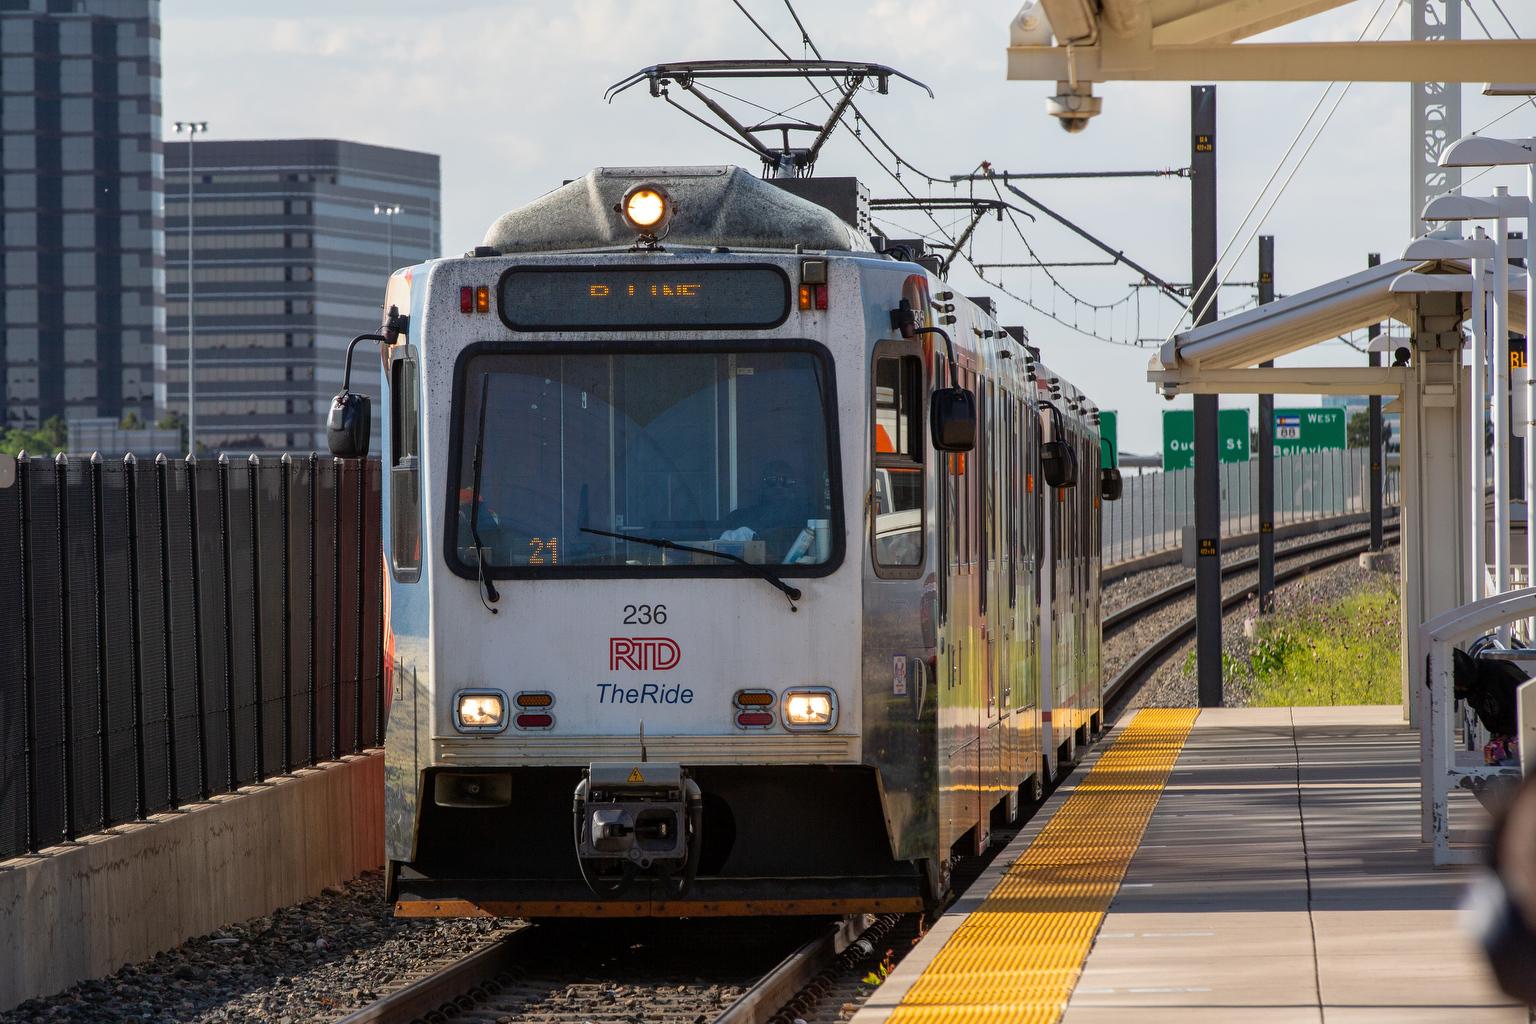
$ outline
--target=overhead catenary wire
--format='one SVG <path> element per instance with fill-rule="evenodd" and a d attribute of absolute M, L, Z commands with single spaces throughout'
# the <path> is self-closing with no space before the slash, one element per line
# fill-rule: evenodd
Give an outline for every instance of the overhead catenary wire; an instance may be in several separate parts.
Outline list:
<path fill-rule="evenodd" d="M 1536 100 L 1531 97 L 1526 97 L 1509 110 L 1476 129 L 1471 134 L 1476 135 L 1514 113 L 1523 109 L 1528 105 L 1536 109 Z M 1466 0 L 1466 6 L 1486 36 L 1491 40 L 1495 38 L 1473 4 L 1472 0 Z M 1520 34 L 1503 10 L 1497 0 L 1491 0 L 1492 4 L 1506 24 L 1515 38 L 1520 39 Z"/>
<path fill-rule="evenodd" d="M 1348 93 L 1353 83 L 1345 83 L 1331 107 L 1263 212 L 1249 230 L 1248 225 L 1270 189 L 1309 130 L 1318 112 L 1339 83 L 1335 81 L 1327 84 L 1268 178 L 1245 213 L 1237 228 L 1205 277 L 1192 291 L 1192 299 L 1164 340 L 1171 340 L 1187 322 L 1198 323 L 1216 300 L 1219 289 L 1212 289 L 1210 297 L 1196 310 L 1200 298 L 1247 228 L 1248 233 L 1222 280 L 1233 272 L 1237 261 L 1247 250 L 1295 176 Z M 1380 0 L 1355 42 L 1364 41 L 1388 0 Z M 1405 1 L 1396 0 L 1392 11 L 1377 32 L 1377 41 L 1383 36 Z"/>
<path fill-rule="evenodd" d="M 1149 340 L 1140 337 L 1140 318 L 1139 295 L 1135 304 L 1137 324 L 1136 341 L 1126 341 L 1104 336 L 1065 319 L 1028 298 L 989 278 L 968 252 L 955 247 L 955 236 L 938 219 L 931 210 L 923 209 L 924 214 L 945 242 L 984 284 L 1014 299 L 1039 314 L 1081 335 L 1104 343 L 1127 347 L 1140 348 Z M 930 185 L 954 183 L 942 177 L 926 173 L 904 158 L 875 128 L 851 101 L 849 106 L 858 120 L 889 154 L 897 165 L 893 171 L 870 146 L 859 130 L 851 132 L 852 137 L 883 172 L 887 174 L 908 197 L 917 202 L 921 199 L 902 178 L 899 170 L 904 166 L 913 171 Z M 765 40 L 785 59 L 792 59 L 786 50 L 746 8 L 740 0 L 732 1 Z M 785 5 L 801 32 L 803 42 L 819 60 L 821 53 L 810 37 L 790 0 L 785 0 Z M 833 103 L 823 94 L 821 100 L 831 108 Z M 1073 296 L 1075 302 L 1082 303 Z"/>
<path fill-rule="evenodd" d="M 897 163 L 896 179 L 900 178 L 899 169 L 904 165 L 931 185 L 944 183 L 944 179 L 940 176 L 928 174 L 905 159 L 864 116 L 856 105 L 851 105 L 856 118 L 862 123 L 887 151 Z M 821 53 L 814 43 L 790 0 L 784 0 L 787 10 L 801 34 L 803 44 L 819 59 L 823 59 Z M 774 42 L 775 49 L 785 52 Z"/>
<path fill-rule="evenodd" d="M 1037 262 L 1053 285 L 1078 304 L 1097 310 L 1114 308 L 1131 301 L 1131 293 L 1111 303 L 1096 303 L 1080 298 L 1061 282 L 1035 250 L 1011 210 L 1006 212 L 1007 218 L 1031 257 Z M 1000 202 L 1002 197 L 999 190 L 998 195 Z"/>

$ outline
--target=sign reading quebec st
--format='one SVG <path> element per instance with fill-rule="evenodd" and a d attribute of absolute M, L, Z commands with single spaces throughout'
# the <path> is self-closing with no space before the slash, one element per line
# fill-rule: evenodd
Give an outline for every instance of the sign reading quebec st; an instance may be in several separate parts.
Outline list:
<path fill-rule="evenodd" d="M 1168 410 L 1163 412 L 1163 468 L 1167 471 L 1194 468 L 1194 410 Z M 1222 463 L 1246 462 L 1250 459 L 1249 429 L 1249 414 L 1247 409 L 1222 409 L 1218 411 L 1219 456 Z"/>

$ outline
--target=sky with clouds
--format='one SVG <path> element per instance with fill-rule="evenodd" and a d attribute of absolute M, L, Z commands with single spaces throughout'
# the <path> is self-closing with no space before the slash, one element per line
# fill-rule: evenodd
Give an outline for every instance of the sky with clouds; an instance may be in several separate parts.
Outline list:
<path fill-rule="evenodd" d="M 257 13 L 243 0 L 167 0 L 162 5 L 164 118 L 208 120 L 214 138 L 331 137 L 436 152 L 443 158 L 443 247 L 450 254 L 472 247 L 495 217 L 596 166 L 736 162 L 756 170 L 753 157 L 636 88 L 605 104 L 603 89 L 644 65 L 682 59 L 777 56 L 732 0 L 434 0 L 267 0 Z M 1003 61 L 1015 0 L 796 0 L 807 30 L 825 56 L 889 63 L 934 88 L 935 98 L 903 82 L 858 100 L 873 126 L 917 169 L 946 179 L 989 161 L 995 169 L 1037 171 L 1182 168 L 1189 157 L 1189 85 L 1112 82 L 1099 88 L 1105 111 L 1083 134 L 1068 136 L 1043 111 L 1051 83 L 1006 81 Z M 1262 228 L 1276 237 L 1276 280 L 1283 295 L 1363 268 L 1368 251 L 1394 258 L 1410 235 L 1408 86 L 1362 84 L 1349 89 Z M 991 271 L 989 277 L 1037 309 L 958 269 L 952 279 L 965 294 L 995 296 L 1005 323 L 1025 323 L 1051 365 L 1122 415 L 1122 447 L 1155 451 L 1164 402 L 1145 381 L 1148 350 L 1099 340 L 1163 339 L 1181 310 L 1148 289 L 1133 297 L 1133 275 L 1122 267 L 1059 268 L 1056 285 L 1038 270 Z M 1028 191 L 1166 279 L 1188 280 L 1189 186 L 1180 178 L 1031 182 Z M 1219 229 L 1224 249 L 1324 90 L 1322 84 L 1221 84 L 1218 89 Z M 1408 37 L 1408 11 L 1401 0 L 1361 0 L 1263 38 L 1276 40 Z M 1536 136 L 1536 105 L 1484 97 L 1471 85 L 1464 90 L 1463 130 L 1470 131 L 1504 114 L 1490 135 Z M 823 150 L 817 173 L 858 175 L 876 196 L 900 195 L 901 187 L 841 129 Z M 1045 218 L 1022 226 L 1030 248 L 1045 261 L 1095 260 L 1102 255 Z M 987 222 L 978 230 L 971 255 L 978 262 L 1020 262 L 1033 258 L 1011 223 Z M 794 113 L 814 117 L 820 106 L 804 81 L 788 80 L 731 91 L 773 111 L 810 99 Z M 778 43 L 798 57 L 804 46 L 782 0 L 741 0 Z M 1498 37 L 1512 34 L 1490 0 L 1465 0 L 1463 35 L 1482 38 L 1473 10 Z M 1227 258 L 1233 281 L 1253 281 L 1257 251 L 1243 231 Z M 1536 36 L 1536 4 L 1501 0 L 1519 35 Z M 1289 362 L 1354 363 L 1365 358 L 1334 342 Z M 1505 184 L 1524 192 L 1523 173 L 1497 171 L 1478 181 L 1469 193 Z M 906 169 L 902 182 L 920 195 L 955 195 Z M 936 231 L 918 214 L 886 226 L 892 235 Z M 1249 288 L 1227 288 L 1223 311 L 1253 302 Z"/>

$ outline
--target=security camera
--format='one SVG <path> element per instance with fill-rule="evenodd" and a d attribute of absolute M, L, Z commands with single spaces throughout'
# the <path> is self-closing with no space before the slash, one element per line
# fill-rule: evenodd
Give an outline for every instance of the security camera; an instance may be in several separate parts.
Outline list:
<path fill-rule="evenodd" d="M 1089 120 L 1102 112 L 1102 99 L 1094 96 L 1092 82 L 1083 82 L 1075 85 L 1066 81 L 1058 81 L 1058 94 L 1047 99 L 1047 113 L 1059 119 L 1062 128 L 1069 133 L 1078 133 L 1086 128 Z"/>

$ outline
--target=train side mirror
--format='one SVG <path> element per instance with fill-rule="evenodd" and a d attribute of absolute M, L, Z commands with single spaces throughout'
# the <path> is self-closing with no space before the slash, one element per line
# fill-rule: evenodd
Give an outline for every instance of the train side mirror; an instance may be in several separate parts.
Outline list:
<path fill-rule="evenodd" d="M 1101 469 L 1101 492 L 1104 501 L 1117 501 L 1122 497 L 1123 485 L 1121 472 L 1116 468 L 1109 467 Z"/>
<path fill-rule="evenodd" d="M 334 397 L 327 418 L 327 437 L 329 449 L 332 455 L 339 458 L 362 458 L 367 456 L 369 451 L 371 420 L 371 400 L 369 396 L 344 390 Z"/>
<path fill-rule="evenodd" d="M 957 387 L 935 389 L 930 398 L 930 423 L 933 447 L 937 450 L 947 452 L 968 452 L 974 449 L 976 441 L 977 410 L 975 396 L 969 389 Z"/>
<path fill-rule="evenodd" d="M 1046 485 L 1058 489 L 1074 487 L 1077 482 L 1077 467 L 1075 454 L 1064 440 L 1052 440 L 1044 443 L 1041 448 L 1042 474 Z"/>

